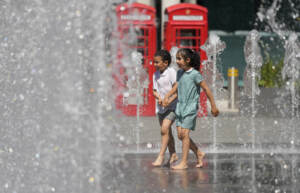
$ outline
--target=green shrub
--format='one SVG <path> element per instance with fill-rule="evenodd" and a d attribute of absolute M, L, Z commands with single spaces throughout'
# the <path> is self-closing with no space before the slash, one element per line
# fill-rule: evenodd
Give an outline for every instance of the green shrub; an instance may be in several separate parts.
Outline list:
<path fill-rule="evenodd" d="M 284 81 L 283 81 L 281 73 L 284 64 L 283 59 L 282 59 L 276 63 L 269 58 L 271 57 L 268 56 L 265 61 L 261 68 L 261 78 L 258 83 L 260 87 L 264 87 L 269 88 L 279 87 L 283 86 Z"/>

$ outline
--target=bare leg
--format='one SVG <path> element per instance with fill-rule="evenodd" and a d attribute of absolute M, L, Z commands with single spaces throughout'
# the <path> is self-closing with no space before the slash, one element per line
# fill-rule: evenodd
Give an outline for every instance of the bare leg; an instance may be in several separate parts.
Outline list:
<path fill-rule="evenodd" d="M 159 154 L 157 158 L 152 164 L 154 166 L 161 166 L 164 160 L 164 155 L 166 150 L 168 146 L 169 140 L 169 133 L 171 126 L 173 122 L 174 121 L 172 121 L 168 119 L 164 119 L 161 124 L 161 146 Z M 174 147 L 171 151 L 170 149 L 170 154 L 171 152 L 173 153 L 175 152 L 175 148 Z"/>
<path fill-rule="evenodd" d="M 190 145 L 190 140 L 189 133 L 190 131 L 191 130 L 180 127 L 177 127 L 178 134 L 178 138 L 182 141 L 182 158 L 181 162 L 177 165 L 172 167 L 174 169 L 184 169 L 188 168 L 187 162 L 188 156 Z"/>
<path fill-rule="evenodd" d="M 198 147 L 196 145 L 190 137 L 190 149 L 193 151 L 197 158 L 197 162 L 196 167 L 198 167 L 198 168 L 203 166 L 203 158 L 205 155 L 205 153 L 200 151 Z"/>
<path fill-rule="evenodd" d="M 171 164 L 178 160 L 178 156 L 176 154 L 175 147 L 175 143 L 174 138 L 172 134 L 172 129 L 170 125 L 169 134 L 169 140 L 168 147 L 170 155 L 170 157 L 168 163 L 169 164 Z"/>

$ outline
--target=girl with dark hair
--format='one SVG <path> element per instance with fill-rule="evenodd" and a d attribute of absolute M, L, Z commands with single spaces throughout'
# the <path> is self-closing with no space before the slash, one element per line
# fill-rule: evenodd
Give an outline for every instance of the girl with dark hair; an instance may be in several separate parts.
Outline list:
<path fill-rule="evenodd" d="M 169 93 L 165 97 L 165 99 L 177 93 L 178 100 L 175 113 L 176 115 L 176 124 L 178 137 L 182 142 L 182 159 L 180 163 L 172 167 L 174 169 L 184 169 L 188 168 L 187 159 L 188 161 L 188 153 L 190 148 L 194 152 L 197 158 L 197 162 L 196 167 L 202 167 L 203 163 L 202 161 L 205 153 L 200 151 L 193 141 L 190 137 L 190 131 L 195 129 L 195 125 L 196 121 L 199 103 L 200 92 L 200 88 L 202 88 L 210 102 L 211 106 L 211 112 L 213 116 L 217 116 L 219 114 L 219 110 L 217 108 L 211 91 L 207 85 L 199 71 L 200 65 L 200 57 L 198 53 L 186 48 L 182 48 L 177 51 L 176 57 L 176 62 L 180 69 L 177 73 L 177 82 Z M 163 100 L 164 105 L 168 104 L 168 100 Z"/>
<path fill-rule="evenodd" d="M 183 48 L 179 49 L 176 55 L 181 55 L 184 60 L 187 60 L 189 57 L 190 62 L 189 63 L 190 67 L 191 67 L 198 71 L 200 70 L 200 55 L 196 52 L 188 48 Z"/>

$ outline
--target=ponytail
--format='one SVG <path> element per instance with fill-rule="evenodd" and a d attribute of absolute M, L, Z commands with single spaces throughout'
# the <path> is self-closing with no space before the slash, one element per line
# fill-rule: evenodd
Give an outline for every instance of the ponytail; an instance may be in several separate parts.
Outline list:
<path fill-rule="evenodd" d="M 188 48 L 183 48 L 179 49 L 177 53 L 178 53 L 186 60 L 188 57 L 190 60 L 189 66 L 193 67 L 195 70 L 199 71 L 200 69 L 200 56 L 198 52 Z"/>
<path fill-rule="evenodd" d="M 193 53 L 191 63 L 193 68 L 198 71 L 200 70 L 200 56 L 198 52 L 197 51 L 193 51 Z"/>

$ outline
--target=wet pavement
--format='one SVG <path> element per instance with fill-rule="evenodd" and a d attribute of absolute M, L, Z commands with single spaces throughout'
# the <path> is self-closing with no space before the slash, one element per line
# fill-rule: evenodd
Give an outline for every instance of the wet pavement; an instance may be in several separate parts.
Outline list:
<path fill-rule="evenodd" d="M 182 192 L 199 193 L 245 193 L 249 192 L 256 193 L 296 193 L 300 192 L 300 186 L 299 182 L 300 178 L 300 155 L 298 154 L 220 154 L 213 154 L 209 153 L 205 156 L 203 169 L 195 168 L 196 159 L 191 153 L 189 156 L 189 168 L 185 170 L 174 170 L 167 166 L 159 167 L 152 167 L 151 162 L 155 160 L 156 154 L 127 154 L 120 158 L 116 158 L 114 164 L 107 163 L 107 167 L 112 167 L 109 174 L 103 176 L 102 184 L 103 192 L 127 193 L 160 193 L 167 192 L 178 193 Z"/>
<path fill-rule="evenodd" d="M 226 153 L 228 152 L 249 153 L 249 147 L 256 153 L 267 153 L 271 151 L 278 153 L 284 152 L 297 153 L 300 147 L 300 130 L 296 128 L 300 125 L 300 118 L 291 119 L 276 117 L 259 117 L 251 119 L 249 116 L 242 116 L 234 114 L 222 114 L 216 118 L 210 116 L 206 117 L 201 117 L 196 120 L 196 129 L 190 133 L 191 137 L 198 146 L 206 152 L 213 153 Z M 126 117 L 123 122 L 119 121 L 122 127 L 116 132 L 119 138 L 123 138 L 125 140 L 118 140 L 119 146 L 122 152 L 131 153 L 154 153 L 158 152 L 161 144 L 160 127 L 158 123 L 157 117 L 140 117 L 138 124 L 135 117 Z M 181 150 L 181 143 L 178 139 L 175 124 L 173 124 L 173 134 L 176 145 L 176 149 L 179 153 Z M 213 149 L 214 144 L 218 148 Z M 254 149 L 252 148 L 252 144 L 254 144 Z M 139 147 L 140 151 L 137 150 Z"/>

